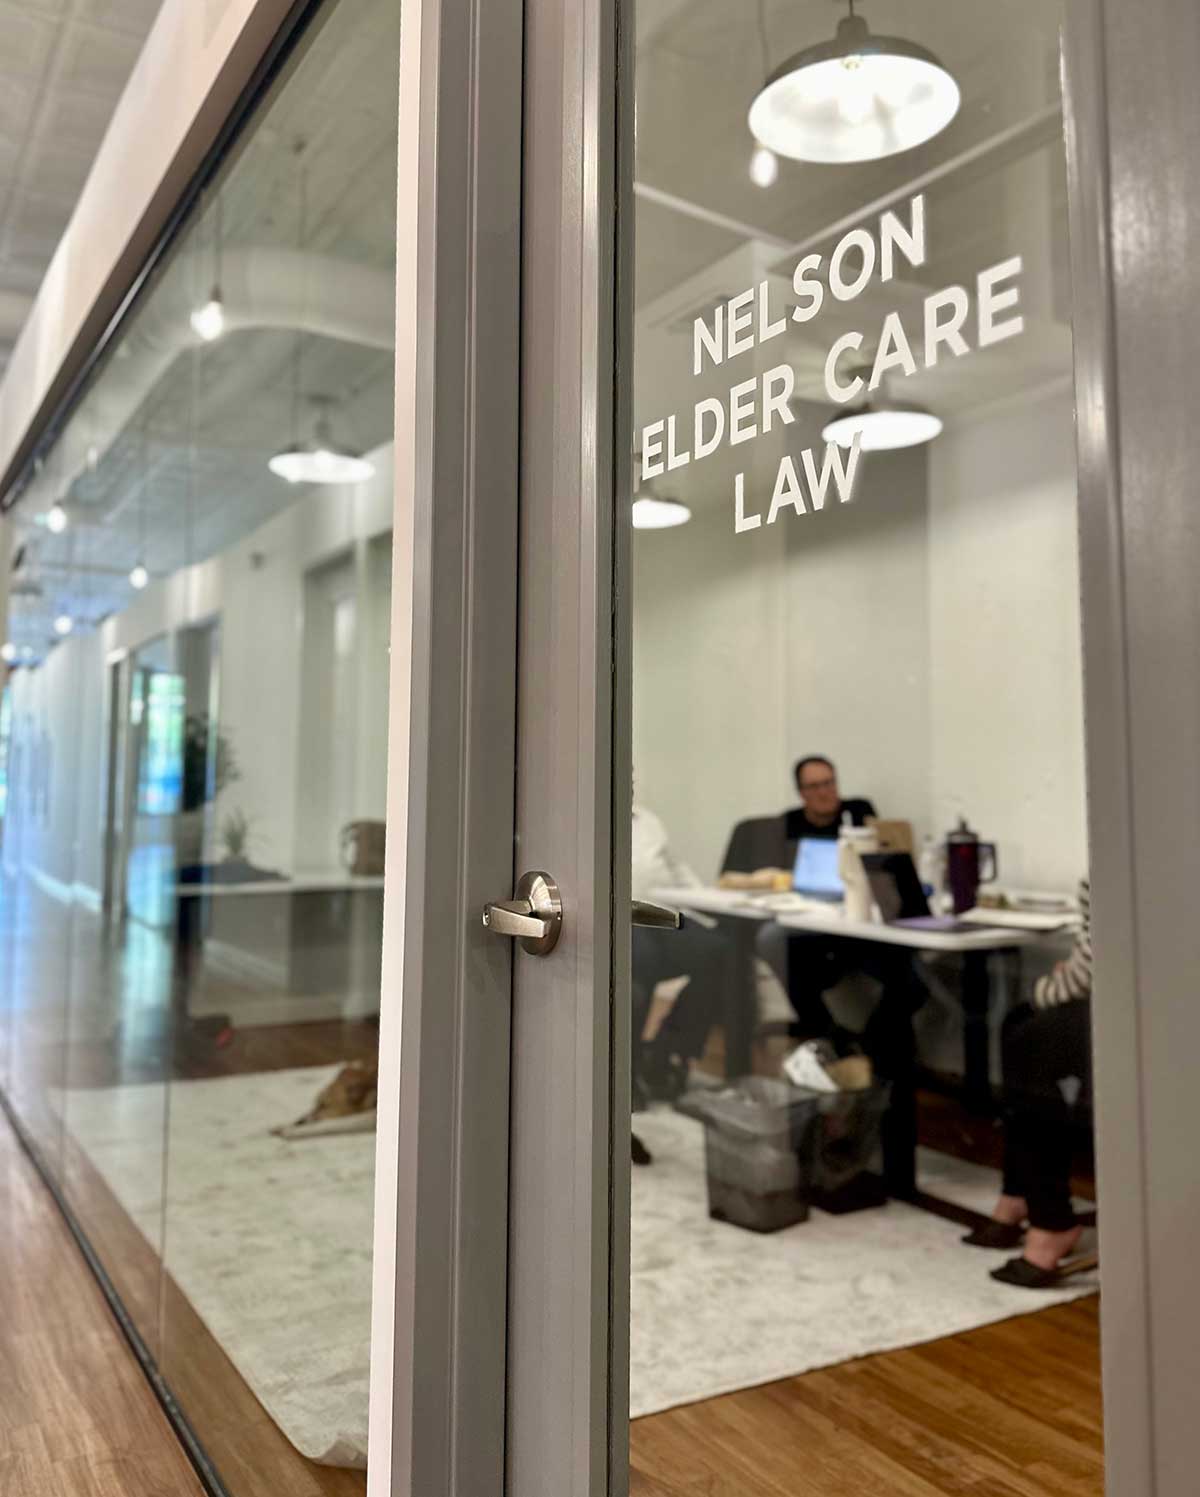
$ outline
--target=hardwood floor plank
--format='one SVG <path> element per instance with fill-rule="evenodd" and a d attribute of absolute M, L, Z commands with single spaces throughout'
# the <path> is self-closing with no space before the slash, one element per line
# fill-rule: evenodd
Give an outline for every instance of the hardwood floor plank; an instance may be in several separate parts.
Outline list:
<path fill-rule="evenodd" d="M 852 1492 L 884 1492 L 893 1497 L 1100 1497 L 1104 1489 L 1097 1297 L 908 1350 L 879 1355 L 638 1420 L 631 1425 L 632 1497 L 839 1497 Z"/>

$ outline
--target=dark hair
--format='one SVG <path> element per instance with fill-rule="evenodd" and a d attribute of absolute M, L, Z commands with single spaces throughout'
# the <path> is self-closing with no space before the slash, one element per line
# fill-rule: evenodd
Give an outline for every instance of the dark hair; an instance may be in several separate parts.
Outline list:
<path fill-rule="evenodd" d="M 796 762 L 793 773 L 797 787 L 802 793 L 801 776 L 805 768 L 814 764 L 822 764 L 827 766 L 836 778 L 836 767 L 831 759 L 824 755 L 817 754 L 804 757 Z"/>

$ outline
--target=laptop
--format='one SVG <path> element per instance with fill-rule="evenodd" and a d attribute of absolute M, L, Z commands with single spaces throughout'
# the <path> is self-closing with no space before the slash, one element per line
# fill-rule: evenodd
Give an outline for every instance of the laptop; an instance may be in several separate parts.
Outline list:
<path fill-rule="evenodd" d="M 838 844 L 835 839 L 801 838 L 798 844 L 791 885 L 795 892 L 812 899 L 839 902 L 844 899 L 844 886 L 838 871 Z"/>
<path fill-rule="evenodd" d="M 883 923 L 911 929 L 943 933 L 980 932 L 988 928 L 976 922 L 962 920 L 952 916 L 936 916 L 931 914 L 927 898 L 910 853 L 863 853 L 862 860 L 874 900 L 879 908 Z"/>

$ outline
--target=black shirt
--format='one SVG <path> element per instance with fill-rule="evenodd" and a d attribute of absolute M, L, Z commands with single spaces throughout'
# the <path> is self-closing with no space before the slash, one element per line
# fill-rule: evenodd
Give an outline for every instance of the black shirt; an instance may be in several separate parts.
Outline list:
<path fill-rule="evenodd" d="M 876 816 L 875 809 L 869 800 L 859 798 L 841 801 L 835 820 L 826 825 L 816 825 L 809 821 L 802 805 L 785 813 L 785 838 L 793 845 L 802 839 L 836 840 L 845 816 L 849 812 L 853 826 L 862 827 L 867 818 Z"/>
<path fill-rule="evenodd" d="M 772 817 L 757 818 L 741 822 L 733 830 L 721 870 L 748 873 L 767 867 L 791 869 L 794 865 L 799 840 L 805 837 L 836 840 L 843 815 L 848 812 L 854 825 L 859 826 L 876 813 L 871 803 L 864 799 L 843 800 L 836 819 L 827 826 L 816 826 L 809 822 L 801 806 Z"/>

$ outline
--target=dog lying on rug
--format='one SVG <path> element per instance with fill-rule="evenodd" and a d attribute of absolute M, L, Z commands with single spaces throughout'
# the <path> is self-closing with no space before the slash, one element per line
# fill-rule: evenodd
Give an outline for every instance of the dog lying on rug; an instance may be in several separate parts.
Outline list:
<path fill-rule="evenodd" d="M 272 1134 L 287 1140 L 374 1131 L 376 1123 L 378 1069 L 376 1062 L 354 1061 L 344 1066 L 330 1082 L 319 1092 L 311 1109 L 295 1122 L 271 1129 Z"/>

